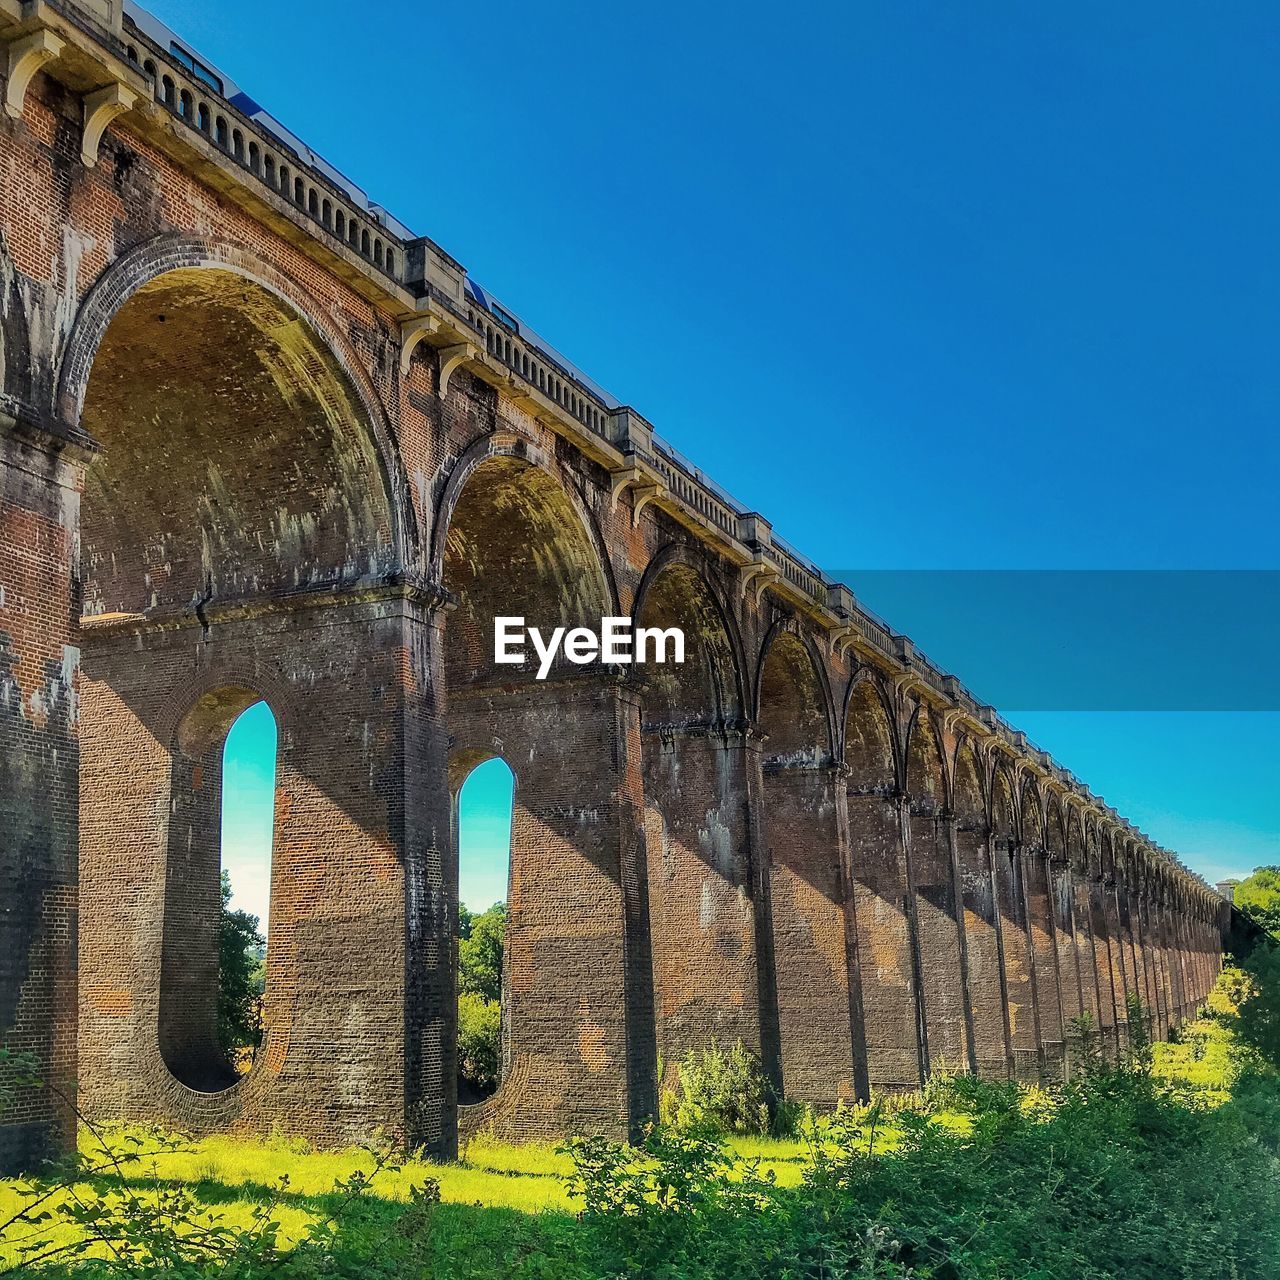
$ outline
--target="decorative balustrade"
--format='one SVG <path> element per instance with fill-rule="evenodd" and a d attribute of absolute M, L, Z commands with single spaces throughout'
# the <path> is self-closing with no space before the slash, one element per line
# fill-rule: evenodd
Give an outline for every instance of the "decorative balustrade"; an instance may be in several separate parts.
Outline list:
<path fill-rule="evenodd" d="M 323 175 L 311 162 L 229 102 L 207 78 L 202 78 L 139 29 L 126 28 L 125 51 L 128 60 L 151 81 L 155 101 L 176 120 L 228 156 L 248 174 L 386 277 L 398 282 L 402 280 L 407 255 L 403 241 L 368 210 L 360 209 L 350 196 Z"/>

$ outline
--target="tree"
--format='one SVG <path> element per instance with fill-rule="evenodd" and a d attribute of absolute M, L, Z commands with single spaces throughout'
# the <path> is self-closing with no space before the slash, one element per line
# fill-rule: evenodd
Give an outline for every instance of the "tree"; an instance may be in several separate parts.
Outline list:
<path fill-rule="evenodd" d="M 259 918 L 247 912 L 229 908 L 232 891 L 228 872 L 223 870 L 221 876 L 221 912 L 219 930 L 219 987 L 217 1032 L 220 1046 L 233 1064 L 256 1051 L 262 1040 L 261 1007 L 265 976 L 264 950 L 265 939 L 261 933 Z"/>
<path fill-rule="evenodd" d="M 476 1101 L 492 1093 L 499 1083 L 501 1046 L 501 1010 L 503 954 L 506 926 L 506 904 L 497 903 L 483 913 L 473 914 L 460 904 L 459 916 L 458 1011 L 458 1061 L 462 1101 Z"/>
<path fill-rule="evenodd" d="M 1267 866 L 1258 868 L 1245 880 L 1237 886 L 1234 892 L 1234 904 L 1246 915 L 1267 932 L 1280 939 L 1280 866 Z"/>
<path fill-rule="evenodd" d="M 466 913 L 466 933 L 462 929 L 464 907 L 460 913 L 459 967 L 459 994 L 476 994 L 496 1003 L 501 1000 L 503 952 L 506 927 L 506 904 L 499 902 L 477 916 Z"/>

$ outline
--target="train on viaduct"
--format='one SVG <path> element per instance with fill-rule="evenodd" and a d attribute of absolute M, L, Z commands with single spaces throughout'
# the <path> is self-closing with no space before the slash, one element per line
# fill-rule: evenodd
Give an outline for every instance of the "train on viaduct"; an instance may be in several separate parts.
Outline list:
<path fill-rule="evenodd" d="M 343 1144 L 381 1127 L 445 1157 L 480 1126 L 514 1139 L 582 1130 L 624 1135 L 654 1112 L 660 1074 L 697 1046 L 743 1041 L 784 1096 L 820 1106 L 918 1086 L 937 1067 L 1029 1080 L 1070 1071 L 1089 1045 L 1117 1054 L 1135 995 L 1161 1036 L 1194 1011 L 1218 972 L 1229 905 L 795 550 L 489 295 L 442 247 L 401 225 L 157 21 L 121 0 L 0 0 L 0 1036 L 34 1077 L 12 1082 L 0 1128 L 0 1164 L 12 1170 L 71 1140 L 72 1110 L 200 1130 L 283 1131 Z M 263 699 L 279 725 L 264 1042 L 244 1077 L 227 1080 L 215 1038 L 222 744 L 235 717 Z M 460 1108 L 456 1080 L 457 791 L 472 767 L 496 755 L 514 770 L 503 1083 L 490 1099 Z M 494 616 L 594 626 L 606 615 L 685 632 L 688 658 L 681 666 L 495 666 Z"/>

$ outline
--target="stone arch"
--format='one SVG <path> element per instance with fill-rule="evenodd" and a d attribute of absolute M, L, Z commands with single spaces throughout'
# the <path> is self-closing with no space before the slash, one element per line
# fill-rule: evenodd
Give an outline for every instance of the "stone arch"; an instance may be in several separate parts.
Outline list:
<path fill-rule="evenodd" d="M 746 668 L 744 651 L 734 615 L 701 562 L 676 543 L 659 552 L 647 567 L 636 594 L 632 618 L 636 627 L 682 628 L 685 639 L 685 662 L 681 665 L 650 665 L 645 672 L 650 688 L 645 697 L 645 723 L 743 727 L 746 701 L 744 678 Z"/>
<path fill-rule="evenodd" d="M 1084 1006 L 1076 934 L 1072 869 L 1068 854 L 1067 819 L 1057 790 L 1049 790 L 1046 797 L 1045 818 L 1047 869 L 1058 969 L 1060 1007 L 1064 1047 L 1064 1071 L 1069 1074 L 1077 1067 L 1078 1047 L 1073 1041 Z"/>
<path fill-rule="evenodd" d="M 907 824 L 919 944 L 921 994 L 924 1010 L 926 1058 L 930 1071 L 972 1068 L 969 1037 L 970 1016 L 965 988 L 961 914 L 953 854 L 941 736 L 930 707 L 923 700 L 914 707 L 907 730 L 904 766 Z"/>
<path fill-rule="evenodd" d="M 391 535 L 392 569 L 403 569 L 418 555 L 419 533 L 398 448 L 381 400 L 366 370 L 343 333 L 312 302 L 306 291 L 284 274 L 241 245 L 166 234 L 140 244 L 113 261 L 84 296 L 58 360 L 53 410 L 55 420 L 75 434 L 86 430 L 83 415 L 98 354 L 117 314 L 130 305 L 138 294 L 167 275 L 212 271 L 236 276 L 278 300 L 282 323 L 299 322 L 318 339 L 316 355 L 333 363 L 335 373 L 346 382 L 359 413 L 360 427 L 367 434 L 386 497 Z"/>
<path fill-rule="evenodd" d="M 1046 1072 L 1050 1078 L 1060 1078 L 1064 1069 L 1065 1049 L 1061 980 L 1054 901 L 1054 887 L 1045 799 L 1041 786 L 1033 775 L 1026 774 L 1020 787 L 1021 873 L 1040 1046 Z"/>
<path fill-rule="evenodd" d="M 901 789 L 901 774 L 898 730 L 890 696 L 879 674 L 872 668 L 864 666 L 855 673 L 845 693 L 843 712 L 842 755 L 849 772 L 850 792 L 872 792 L 882 795 L 894 795 Z"/>
<path fill-rule="evenodd" d="M 1098 945 L 1094 935 L 1093 920 L 1094 877 L 1086 831 L 1085 815 L 1078 801 L 1068 795 L 1065 803 L 1066 843 L 1067 859 L 1071 876 L 1077 962 L 1080 977 L 1083 1023 L 1073 1048 L 1080 1053 L 1085 1052 L 1084 1036 L 1091 1036 L 1097 1045 L 1101 1032 L 1101 1003 L 1100 971 L 1097 961 Z"/>
<path fill-rule="evenodd" d="M 961 734 L 955 746 L 951 768 L 952 785 L 953 837 L 963 910 L 963 925 L 968 961 L 968 996 L 971 1012 L 972 1061 L 975 1071 L 988 1078 L 1005 1078 L 1009 1071 L 1009 1048 L 995 886 L 992 870 L 984 770 L 978 749 L 969 737 Z"/>
<path fill-rule="evenodd" d="M 766 736 L 766 758 L 781 763 L 787 761 L 815 766 L 829 763 L 834 755 L 833 704 L 825 669 L 808 637 L 786 618 L 774 622 L 763 642 L 753 684 L 753 711 L 756 724 Z"/>
<path fill-rule="evenodd" d="M 542 448 L 505 431 L 475 439 L 454 465 L 437 502 L 427 569 L 451 599 L 439 636 L 451 780 L 457 783 L 482 759 L 500 755 L 516 777 L 511 816 L 509 891 L 505 932 L 502 1081 L 493 1096 L 458 1111 L 458 1130 L 465 1137 L 484 1127 L 508 1139 L 546 1138 L 570 1130 L 625 1132 L 634 1116 L 636 974 L 623 945 L 624 862 L 634 839 L 624 832 L 626 770 L 635 768 L 623 734 L 626 686 L 602 663 L 572 664 L 563 650 L 545 679 L 539 679 L 537 654 L 527 641 L 522 665 L 495 662 L 494 618 L 520 617 L 547 636 L 557 627 L 600 629 L 601 617 L 616 614 L 616 596 L 594 525 L 573 485 Z M 458 865 L 456 844 L 446 860 L 442 903 L 451 939 L 457 935 Z M 451 1046 L 456 1042 L 456 998 L 445 1031 Z"/>
<path fill-rule="evenodd" d="M 759 759 L 745 714 L 745 663 L 735 618 L 719 588 L 712 561 L 675 542 L 661 549 L 649 564 L 636 592 L 632 619 L 638 627 L 682 628 L 686 642 L 683 666 L 649 664 L 643 671 L 646 687 L 641 694 L 641 747 L 657 1057 L 665 1064 L 668 1084 L 686 1052 L 739 1039 L 760 1057 L 773 1078 L 780 1078 L 777 1013 L 763 840 L 767 838 L 753 804 Z"/>
<path fill-rule="evenodd" d="M 554 627 L 586 627 L 598 633 L 601 618 L 614 612 L 617 599 L 591 523 L 572 487 L 562 483 L 540 452 L 518 441 L 496 443 L 486 437 L 475 443 L 452 473 L 438 508 L 430 564 L 455 604 L 444 626 L 444 671 L 451 691 L 483 680 L 532 681 L 539 665 L 532 646 L 525 644 L 526 661 L 517 667 L 495 663 L 495 617 L 521 617 L 548 636 Z M 570 665 L 562 649 L 554 669 L 562 674 L 580 670 Z"/>
<path fill-rule="evenodd" d="M 157 1037 L 161 1057 L 168 1071 L 182 1086 L 201 1094 L 217 1094 L 241 1085 L 241 1077 L 219 1043 L 218 1032 L 221 891 L 220 874 L 224 864 L 221 815 L 223 750 L 229 731 L 242 713 L 257 702 L 271 703 L 256 685 L 205 682 L 207 688 L 192 700 L 177 725 L 170 744 L 171 762 L 158 984 Z M 255 1067 L 266 1059 L 265 1052 L 255 1055 Z"/>
<path fill-rule="evenodd" d="M 1022 874 L 1022 857 L 1018 831 L 1017 791 L 1007 761 L 996 756 L 990 765 L 989 801 L 991 854 L 997 896 L 1010 1045 L 1014 1069 L 1019 1078 L 1036 1079 L 1039 1071 L 1039 1040 L 1030 939 Z"/>
<path fill-rule="evenodd" d="M 898 1090 L 917 1087 L 926 1069 L 915 914 L 903 816 L 899 741 L 892 705 L 877 673 L 865 666 L 855 673 L 846 693 L 842 736 L 854 911 L 857 932 L 862 1009 L 866 1030 L 868 1080 L 872 1089 Z"/>
<path fill-rule="evenodd" d="M 429 983 L 421 959 L 395 950 L 405 928 L 406 880 L 426 884 L 434 846 L 412 830 L 422 815 L 397 813 L 387 805 L 388 780 L 405 767 L 405 709 L 416 679 L 406 679 L 405 618 L 379 601 L 386 584 L 400 582 L 417 545 L 398 458 L 370 380 L 330 321 L 314 312 L 291 282 L 236 247 L 166 237 L 139 247 L 109 268 L 82 302 L 59 368 L 58 418 L 98 438 L 103 450 L 88 469 L 80 513 L 84 615 L 81 620 L 80 954 L 96 985 L 82 993 L 81 1077 L 89 1110 L 195 1129 L 287 1127 L 320 1142 L 345 1143 L 372 1125 L 409 1126 L 417 1139 L 439 1142 L 438 1119 L 417 1106 L 423 1092 L 437 1093 L 431 1067 L 408 1048 L 400 1080 L 387 1078 L 386 1055 L 416 1041 L 406 1019 L 406 984 Z M 277 831 L 272 879 L 277 908 L 271 943 L 268 1042 L 239 1086 L 213 1094 L 191 1089 L 162 1066 L 153 1034 L 164 992 L 182 968 L 136 963 L 119 938 L 140 949 L 163 910 L 168 869 L 159 821 L 175 775 L 194 795 L 212 773 L 208 760 L 174 763 L 173 726 L 202 680 L 216 672 L 224 687 L 253 689 L 267 700 L 279 724 Z M 327 1108 L 316 1102 L 340 1086 L 360 1107 Z M 323 908 L 331 900 L 347 903 L 343 920 Z M 123 1046 L 150 1045 L 131 1065 Z M 366 938 L 358 964 L 347 938 Z M 266 687 L 273 671 L 286 697 Z"/>
<path fill-rule="evenodd" d="M 559 485 L 564 499 L 594 550 L 608 612 L 615 615 L 621 612 L 618 590 L 608 549 L 596 518 L 574 483 L 566 483 L 548 453 L 536 444 L 505 431 L 481 434 L 467 446 L 449 472 L 436 503 L 426 560 L 428 578 L 435 583 L 444 582 L 447 539 L 454 522 L 456 509 L 477 469 L 496 459 L 515 459 L 540 469 Z"/>
<path fill-rule="evenodd" d="M 777 997 L 782 1084 L 787 1097 L 825 1107 L 860 1096 L 861 1082 L 855 1061 L 848 936 L 845 921 L 846 884 L 842 857 L 837 788 L 843 784 L 832 758 L 831 704 L 820 662 L 792 620 L 777 621 L 766 637 L 754 680 L 756 721 L 762 736 L 761 805 L 767 859 Z"/>
<path fill-rule="evenodd" d="M 1083 817 L 1083 835 L 1086 863 L 1089 869 L 1090 916 L 1098 992 L 1098 1028 L 1104 1053 L 1113 1060 L 1117 1052 L 1117 987 L 1113 952 L 1116 946 L 1114 910 L 1110 902 L 1111 896 L 1109 849 L 1104 844 L 1103 835 L 1096 814 L 1086 810 Z"/>

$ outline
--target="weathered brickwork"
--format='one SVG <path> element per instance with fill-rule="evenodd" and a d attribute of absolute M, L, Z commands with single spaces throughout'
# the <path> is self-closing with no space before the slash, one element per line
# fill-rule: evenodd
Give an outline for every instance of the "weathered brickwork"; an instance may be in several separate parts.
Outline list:
<path fill-rule="evenodd" d="M 0 7 L 0 44 L 49 28 L 60 39 L 0 126 L 0 1036 L 38 1061 L 40 1078 L 0 1120 L 0 1168 L 18 1167 L 71 1140 L 70 1092 L 88 1112 L 208 1129 L 299 1132 L 323 1143 L 350 1142 L 380 1125 L 448 1155 L 461 1131 L 529 1138 L 581 1128 L 623 1134 L 655 1111 L 659 1086 L 689 1049 L 743 1040 L 785 1095 L 826 1107 L 877 1090 L 914 1088 L 939 1065 L 1027 1079 L 1074 1069 L 1091 1034 L 1114 1056 L 1136 995 L 1161 1036 L 1191 1014 L 1213 983 L 1229 918 L 1225 903 L 773 538 L 766 520 L 732 508 L 628 409 L 610 405 L 463 295 L 461 268 L 430 242 L 341 235 L 325 180 L 291 157 L 287 187 L 244 144 L 259 135 L 220 98 L 208 131 L 168 103 L 116 33 L 70 24 L 61 0 L 31 15 Z M 230 1074 L 214 1043 L 222 744 L 237 713 L 264 698 L 279 727 L 264 1044 L 243 1079 Z M 498 755 L 515 775 L 502 1086 L 487 1102 L 459 1108 L 456 1081 L 457 792 L 471 768 Z M 596 624 L 604 613 L 685 631 L 688 662 L 620 671 L 560 661 L 547 680 L 493 661 L 493 617 L 521 614 L 536 626 Z M 85 93 L 110 81 L 138 96 L 87 158 Z"/>

